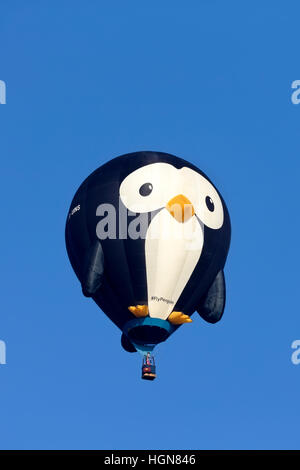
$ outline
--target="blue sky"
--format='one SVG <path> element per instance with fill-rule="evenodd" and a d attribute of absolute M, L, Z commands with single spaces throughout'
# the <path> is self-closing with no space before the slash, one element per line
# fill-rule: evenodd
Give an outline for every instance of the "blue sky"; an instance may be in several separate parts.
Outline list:
<path fill-rule="evenodd" d="M 0 449 L 224 449 L 299 448 L 299 399 L 300 367 L 291 363 L 291 342 L 300 338 L 299 283 L 299 169 L 300 107 L 291 103 L 291 83 L 299 78 L 299 2 L 263 1 L 151 1 L 62 1 L 50 2 L 6 0 L 0 4 L 1 79 L 7 83 L 7 105 L 0 105 L 1 196 L 1 290 L 0 337 L 7 345 L 7 365 L 0 365 Z M 64 243 L 64 224 L 71 199 L 81 181 L 100 165 L 119 154 L 145 149 L 169 152 L 193 162 L 212 178 L 227 202 L 232 222 L 232 243 L 226 267 L 227 307 L 221 323 L 209 326 L 198 316 L 157 349 L 158 379 L 152 383 L 140 380 L 140 358 L 126 353 L 120 348 L 120 332 L 90 300 L 85 299 L 67 258 Z"/>

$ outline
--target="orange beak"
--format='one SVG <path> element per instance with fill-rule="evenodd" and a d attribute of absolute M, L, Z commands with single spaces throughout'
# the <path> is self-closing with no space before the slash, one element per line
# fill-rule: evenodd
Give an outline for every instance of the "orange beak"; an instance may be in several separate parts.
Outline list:
<path fill-rule="evenodd" d="M 183 223 L 188 221 L 195 213 L 194 207 L 188 198 L 181 194 L 179 195 L 178 195 L 173 198 L 167 203 L 166 208 L 173 217 L 179 222 Z"/>

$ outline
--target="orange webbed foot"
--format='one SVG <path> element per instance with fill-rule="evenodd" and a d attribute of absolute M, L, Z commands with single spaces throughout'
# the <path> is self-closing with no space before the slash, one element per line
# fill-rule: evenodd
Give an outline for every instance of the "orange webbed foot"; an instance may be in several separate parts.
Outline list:
<path fill-rule="evenodd" d="M 128 308 L 131 313 L 136 317 L 138 318 L 140 317 L 144 317 L 148 316 L 149 312 L 148 307 L 147 305 L 139 305 L 135 306 L 129 306 Z"/>
<path fill-rule="evenodd" d="M 184 314 L 183 312 L 173 311 L 169 316 L 168 318 L 169 322 L 173 324 L 174 325 L 180 325 L 184 323 L 188 323 L 192 322 L 192 320 L 189 316 Z"/>

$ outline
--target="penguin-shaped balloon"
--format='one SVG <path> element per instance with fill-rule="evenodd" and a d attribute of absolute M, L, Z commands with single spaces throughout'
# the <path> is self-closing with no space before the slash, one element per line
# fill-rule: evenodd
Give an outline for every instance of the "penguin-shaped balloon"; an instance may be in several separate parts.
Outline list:
<path fill-rule="evenodd" d="M 217 189 L 203 172 L 189 162 L 167 153 L 145 151 L 120 156 L 106 163 L 91 174 L 82 184 L 74 196 L 66 222 L 66 243 L 68 255 L 74 270 L 80 281 L 84 295 L 92 298 L 101 309 L 123 332 L 121 341 L 125 351 L 152 351 L 155 345 L 166 340 L 181 324 L 192 322 L 191 316 L 196 310 L 206 322 L 215 323 L 221 319 L 225 305 L 225 281 L 223 271 L 230 243 L 231 228 L 229 215 L 225 203 Z"/>

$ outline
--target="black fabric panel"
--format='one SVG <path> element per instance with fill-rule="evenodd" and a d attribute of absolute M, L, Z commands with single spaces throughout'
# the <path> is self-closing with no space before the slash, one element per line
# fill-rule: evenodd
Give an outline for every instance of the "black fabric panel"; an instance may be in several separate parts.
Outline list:
<path fill-rule="evenodd" d="M 89 297 L 96 293 L 100 287 L 102 282 L 104 270 L 104 256 L 100 241 L 96 240 L 88 252 L 86 258 L 86 263 L 84 275 L 82 281 L 82 289 L 85 296 Z"/>
<path fill-rule="evenodd" d="M 209 289 L 206 296 L 197 310 L 201 317 L 205 320 L 210 323 L 216 323 L 222 318 L 225 306 L 226 298 L 226 294 L 225 279 L 224 274 L 222 269 L 217 275 L 213 283 Z"/>

